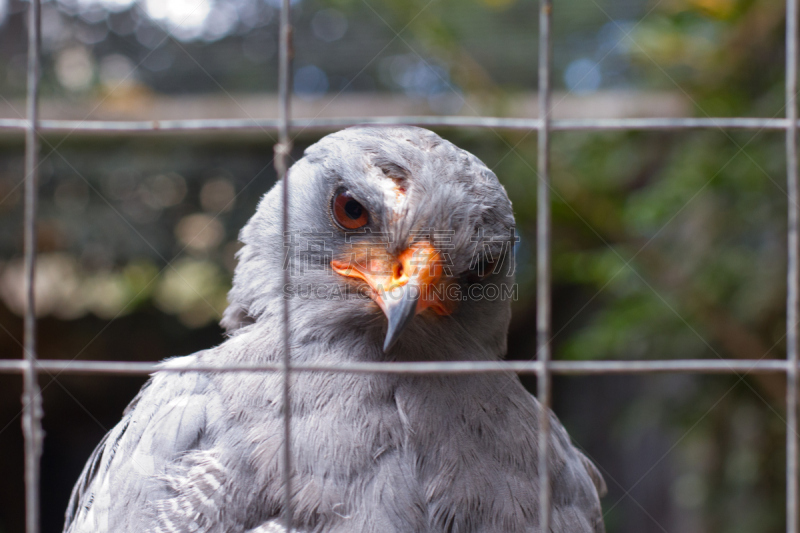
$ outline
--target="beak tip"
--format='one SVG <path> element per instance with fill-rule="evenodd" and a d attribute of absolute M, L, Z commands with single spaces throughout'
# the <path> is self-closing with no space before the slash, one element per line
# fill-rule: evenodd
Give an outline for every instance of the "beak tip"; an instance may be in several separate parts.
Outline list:
<path fill-rule="evenodd" d="M 399 324 L 390 320 L 383 346 L 383 352 L 388 353 L 398 340 L 407 323 L 405 324 Z"/>
<path fill-rule="evenodd" d="M 384 311 L 388 320 L 388 327 L 383 347 L 383 352 L 386 353 L 394 346 L 415 315 L 416 306 L 419 295 L 419 291 L 414 287 L 404 286 L 401 299 L 387 302 Z"/>
<path fill-rule="evenodd" d="M 383 345 L 383 353 L 388 353 L 391 348 L 394 344 L 394 342 L 392 338 L 387 334 L 385 341 Z"/>

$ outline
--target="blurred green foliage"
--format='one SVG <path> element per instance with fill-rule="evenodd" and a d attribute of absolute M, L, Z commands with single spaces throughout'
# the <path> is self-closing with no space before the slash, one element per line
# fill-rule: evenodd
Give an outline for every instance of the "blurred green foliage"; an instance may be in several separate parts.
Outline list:
<path fill-rule="evenodd" d="M 670 132 L 556 133 L 553 142 L 554 281 L 558 285 L 577 285 L 583 289 L 583 300 L 567 337 L 556 332 L 557 357 L 576 359 L 779 358 L 785 357 L 786 215 L 785 137 L 768 131 L 674 131 Z M 673 428 L 675 444 L 671 494 L 678 514 L 671 526 L 680 531 L 783 531 L 785 426 L 783 419 L 785 384 L 778 376 L 733 376 L 723 379 L 676 380 L 669 390 L 648 389 L 649 395 L 636 400 L 610 429 L 634 439 L 650 424 Z M 695 116 L 784 116 L 784 12 L 781 3 L 722 0 L 652 2 L 652 13 L 637 22 L 625 40 L 644 86 L 680 91 L 693 103 Z M 496 170 L 507 182 L 522 230 L 533 240 L 534 193 L 530 178 L 535 167 L 533 139 L 525 139 L 517 157 L 506 158 Z M 618 523 L 611 509 L 608 526 Z"/>

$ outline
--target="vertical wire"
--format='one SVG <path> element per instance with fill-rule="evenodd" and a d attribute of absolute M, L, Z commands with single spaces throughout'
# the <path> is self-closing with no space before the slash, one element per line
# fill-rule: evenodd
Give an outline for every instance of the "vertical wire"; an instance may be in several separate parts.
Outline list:
<path fill-rule="evenodd" d="M 798 292 L 800 277 L 800 264 L 798 260 L 798 176 L 797 127 L 798 112 L 796 100 L 797 88 L 797 55 L 798 47 L 797 0 L 786 0 L 786 115 L 787 119 L 786 142 L 788 203 L 787 300 L 787 402 L 786 463 L 787 467 L 786 506 L 786 533 L 798 533 L 798 442 L 797 438 L 798 418 L 798 334 L 797 330 L 798 314 Z"/>
<path fill-rule="evenodd" d="M 36 324 L 34 290 L 34 279 L 36 264 L 36 221 L 38 182 L 37 178 L 39 65 L 40 59 L 40 0 L 31 0 L 28 18 L 27 122 L 25 140 L 25 159 L 24 163 L 25 181 L 24 244 L 25 289 L 26 301 L 24 320 L 24 358 L 26 363 L 23 373 L 23 415 L 22 422 L 25 447 L 26 533 L 38 533 L 40 529 L 40 463 L 43 441 L 41 397 L 36 367 Z"/>
<path fill-rule="evenodd" d="M 538 360 L 543 364 L 537 377 L 537 391 L 541 412 L 538 441 L 539 508 L 541 531 L 548 532 L 550 525 L 550 487 L 548 463 L 550 428 L 549 410 L 550 406 L 550 385 L 551 378 L 548 365 L 550 357 L 551 307 L 551 256 L 550 176 L 549 171 L 550 84 L 550 57 L 551 53 L 550 30 L 552 7 L 552 0 L 540 0 L 539 25 L 538 96 L 540 123 L 538 134 L 538 148 L 537 233 L 537 348 Z"/>
<path fill-rule="evenodd" d="M 287 159 L 291 151 L 291 141 L 289 137 L 290 119 L 290 70 L 292 55 L 292 30 L 290 20 L 290 0 L 282 0 L 280 19 L 279 68 L 279 141 L 275 148 L 275 166 L 278 178 L 282 183 L 282 233 L 285 247 L 287 242 L 292 243 L 289 234 L 289 192 Z M 289 313 L 289 300 L 283 297 L 282 304 L 283 372 L 283 407 L 284 425 L 283 446 L 284 521 L 286 533 L 291 533 L 293 520 L 291 475 L 292 475 L 290 382 L 291 372 Z M 282 270 L 284 290 L 290 283 L 290 265 L 286 264 Z M 281 294 L 286 294 L 285 289 Z"/>

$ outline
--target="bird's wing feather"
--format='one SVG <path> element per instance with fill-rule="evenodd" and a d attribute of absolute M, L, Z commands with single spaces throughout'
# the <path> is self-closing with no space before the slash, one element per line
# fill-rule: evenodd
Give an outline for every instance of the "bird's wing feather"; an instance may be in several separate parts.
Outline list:
<path fill-rule="evenodd" d="M 579 450 L 575 450 L 580 460 L 592 481 L 597 491 L 599 497 L 604 497 L 608 491 L 606 483 L 602 475 L 596 465 L 583 453 Z"/>
<path fill-rule="evenodd" d="M 107 434 L 94 451 L 72 493 L 66 514 L 65 533 L 76 533 L 95 531 L 125 531 L 138 532 L 148 529 L 147 523 L 156 519 L 157 510 L 152 502 L 169 497 L 171 491 L 165 469 L 182 461 L 187 452 L 196 448 L 205 431 L 209 404 L 214 396 L 206 393 L 208 379 L 201 373 L 169 373 L 156 374 L 142 389 L 126 410 L 122 420 Z M 164 366 L 190 365 L 195 359 L 195 355 L 169 360 Z"/>
<path fill-rule="evenodd" d="M 554 465 L 556 457 L 551 457 L 550 465 L 555 477 L 552 481 L 552 531 L 604 533 L 603 515 L 599 499 L 606 493 L 606 485 L 598 469 L 572 442 L 565 428 L 551 410 L 550 419 L 554 455 L 560 456 L 558 466 Z"/>

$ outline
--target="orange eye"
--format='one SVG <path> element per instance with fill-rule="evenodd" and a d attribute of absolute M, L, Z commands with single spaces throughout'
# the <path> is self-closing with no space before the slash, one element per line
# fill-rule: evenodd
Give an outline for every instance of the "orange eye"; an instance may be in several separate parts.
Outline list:
<path fill-rule="evenodd" d="M 336 194 L 333 200 L 333 204 L 332 208 L 335 221 L 341 226 L 346 229 L 357 229 L 366 225 L 369 220 L 367 209 L 363 205 L 353 198 L 351 194 L 347 191 L 343 191 Z"/>

